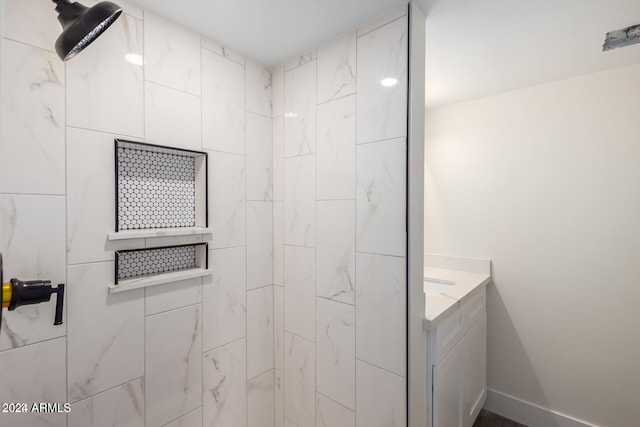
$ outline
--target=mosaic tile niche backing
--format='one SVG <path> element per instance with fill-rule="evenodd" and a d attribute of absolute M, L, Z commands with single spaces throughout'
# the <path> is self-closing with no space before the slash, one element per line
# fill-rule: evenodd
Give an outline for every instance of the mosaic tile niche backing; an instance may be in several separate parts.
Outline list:
<path fill-rule="evenodd" d="M 187 246 L 182 246 L 144 250 L 120 251 L 117 254 L 117 276 L 118 280 L 122 280 L 155 274 L 187 269 L 196 268 L 196 245 L 189 245 Z"/>
<path fill-rule="evenodd" d="M 117 150 L 118 222 L 118 230 L 127 230 L 184 227 L 193 227 L 196 223 L 195 157 L 172 153 L 148 151 L 141 149 L 117 146 Z"/>

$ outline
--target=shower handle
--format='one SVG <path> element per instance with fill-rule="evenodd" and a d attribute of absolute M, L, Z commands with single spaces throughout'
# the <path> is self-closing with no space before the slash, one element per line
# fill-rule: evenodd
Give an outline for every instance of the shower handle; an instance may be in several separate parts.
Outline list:
<path fill-rule="evenodd" d="M 37 304 L 50 301 L 52 295 L 56 294 L 56 307 L 55 312 L 54 325 L 62 325 L 62 320 L 65 286 L 64 284 L 60 284 L 54 289 L 49 280 L 40 280 L 24 281 L 14 278 L 11 279 L 9 283 L 4 283 L 2 259 L 2 255 L 0 253 L 0 283 L 2 287 L 0 294 L 0 324 L 2 319 L 2 309 L 7 308 L 10 312 L 21 306 Z"/>

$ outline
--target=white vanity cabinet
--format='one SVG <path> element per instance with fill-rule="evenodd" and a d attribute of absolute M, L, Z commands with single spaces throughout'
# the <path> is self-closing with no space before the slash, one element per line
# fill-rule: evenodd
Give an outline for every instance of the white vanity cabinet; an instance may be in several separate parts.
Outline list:
<path fill-rule="evenodd" d="M 429 378 L 428 393 L 430 420 L 429 427 L 471 427 L 486 400 L 487 353 L 486 298 L 486 286 L 481 286 L 462 300 L 452 312 L 443 315 L 444 317 L 433 330 L 427 330 L 427 358 Z"/>

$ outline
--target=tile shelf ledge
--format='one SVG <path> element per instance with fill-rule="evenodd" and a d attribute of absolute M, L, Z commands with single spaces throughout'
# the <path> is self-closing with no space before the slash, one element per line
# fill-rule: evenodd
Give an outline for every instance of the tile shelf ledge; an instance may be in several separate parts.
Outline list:
<path fill-rule="evenodd" d="M 109 293 L 116 293 L 143 288 L 165 284 L 174 282 L 184 280 L 211 275 L 213 271 L 212 269 L 198 268 L 192 268 L 194 269 L 183 270 L 136 278 L 131 279 L 121 280 L 119 284 L 109 284 Z"/>
<path fill-rule="evenodd" d="M 125 230 L 117 232 L 112 232 L 108 233 L 108 240 L 112 241 L 134 239 L 144 238 L 163 237 L 185 236 L 200 235 L 212 235 L 213 231 L 211 228 L 193 227 L 189 227 L 187 228 L 169 228 L 153 229 L 131 230 Z"/>

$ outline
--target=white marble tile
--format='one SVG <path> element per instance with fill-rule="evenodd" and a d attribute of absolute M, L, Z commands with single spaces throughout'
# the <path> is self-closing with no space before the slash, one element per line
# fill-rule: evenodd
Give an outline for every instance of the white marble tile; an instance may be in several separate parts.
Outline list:
<path fill-rule="evenodd" d="M 356 337 L 356 351 L 358 359 L 363 360 L 402 376 L 406 375 L 406 259 L 402 258 L 358 253 L 357 258 Z"/>
<path fill-rule="evenodd" d="M 246 154 L 247 170 L 247 199 L 255 201 L 268 201 L 272 200 L 273 185 L 273 149 L 272 140 L 273 136 L 272 123 L 272 119 L 247 112 L 246 119 L 246 144 L 247 150 Z"/>
<path fill-rule="evenodd" d="M 405 138 L 373 143 L 358 146 L 357 153 L 357 178 L 356 199 L 357 221 L 357 251 L 398 256 L 404 256 L 406 252 L 406 149 Z"/>
<path fill-rule="evenodd" d="M 246 336 L 246 317 L 247 313 L 246 298 L 246 276 L 245 247 L 223 249 L 209 251 L 209 257 L 210 267 L 213 271 L 213 275 L 204 278 L 203 303 L 203 319 L 204 349 L 209 350 L 239 339 Z"/>
<path fill-rule="evenodd" d="M 259 376 L 248 381 L 247 385 L 248 427 L 275 427 L 275 418 L 274 371 L 270 370 Z"/>
<path fill-rule="evenodd" d="M 114 212 L 115 208 L 114 169 L 114 135 L 81 129 L 68 128 L 67 133 L 67 242 L 68 264 L 74 264 L 114 260 L 114 250 L 144 247 L 145 243 L 144 239 L 138 239 L 118 241 L 107 241 L 107 234 L 115 230 Z"/>
<path fill-rule="evenodd" d="M 241 339 L 204 354 L 204 393 L 203 397 L 204 419 L 204 425 L 208 427 L 224 427 L 231 426 L 243 427 L 247 426 L 247 414 L 246 339 Z"/>
<path fill-rule="evenodd" d="M 287 419 L 285 419 L 284 422 L 284 426 L 287 427 L 297 427 L 296 425 L 289 420 Z"/>
<path fill-rule="evenodd" d="M 202 302 L 203 284 L 203 278 L 200 277 L 152 287 L 145 288 L 145 314 L 150 315 L 159 313 L 200 303 Z"/>
<path fill-rule="evenodd" d="M 274 201 L 280 201 L 284 200 L 284 117 L 280 116 L 273 119 L 273 198 Z"/>
<path fill-rule="evenodd" d="M 144 11 L 142 7 L 137 5 L 137 4 L 127 0 L 128 1 L 122 0 L 118 0 L 117 4 L 122 8 L 124 12 L 138 19 L 142 20 L 144 17 Z M 99 3 L 101 0 L 85 0 L 84 5 L 88 6 Z"/>
<path fill-rule="evenodd" d="M 145 11 L 144 30 L 145 78 L 150 81 L 199 96 L 201 92 L 201 43 L 200 38 L 197 34 L 159 16 Z"/>
<path fill-rule="evenodd" d="M 357 44 L 357 67 L 358 71 L 357 86 L 357 133 L 358 143 L 370 142 L 399 137 L 406 135 L 407 123 L 407 60 L 408 54 L 407 17 L 392 22 L 359 38 Z M 388 88 L 380 83 L 385 79 L 397 79 L 397 84 Z"/>
<path fill-rule="evenodd" d="M 150 82 L 145 82 L 145 128 L 146 142 L 156 144 L 196 150 L 200 150 L 202 146 L 201 123 L 201 98 L 178 90 L 169 88 Z"/>
<path fill-rule="evenodd" d="M 74 404 L 71 407 L 71 411 L 68 415 L 68 427 L 144 427 L 144 380 L 140 378 Z"/>
<path fill-rule="evenodd" d="M 285 73 L 283 64 L 272 68 L 272 103 L 273 117 L 279 117 L 284 115 L 284 73 Z"/>
<path fill-rule="evenodd" d="M 264 286 L 273 284 L 273 208 L 271 202 L 247 202 L 247 289 L 255 289 Z"/>
<path fill-rule="evenodd" d="M 202 355 L 202 307 L 197 305 L 148 317 L 146 321 L 145 341 L 146 389 L 146 426 L 151 427 L 161 426 L 193 410 L 202 405 L 203 360 Z"/>
<path fill-rule="evenodd" d="M 285 382 L 285 401 L 284 405 L 285 417 L 296 425 L 306 427 L 315 425 L 315 347 L 314 343 L 289 333 L 285 333 L 285 370 L 284 374 Z"/>
<path fill-rule="evenodd" d="M 0 251 L 3 255 L 5 283 L 14 277 L 23 280 L 33 280 L 38 279 L 51 280 L 53 284 L 66 283 L 64 229 L 64 196 L 0 195 Z M 23 346 L 65 335 L 66 331 L 66 320 L 63 325 L 54 326 L 55 306 L 55 296 L 50 303 L 20 307 L 10 312 L 5 310 L 2 317 L 2 329 L 0 335 L 0 351 Z"/>
<path fill-rule="evenodd" d="M 274 285 L 283 286 L 284 266 L 284 202 L 273 202 L 273 259 L 274 263 L 273 267 Z"/>
<path fill-rule="evenodd" d="M 286 61 L 284 65 L 285 71 L 288 71 L 293 69 L 304 65 L 316 59 L 317 57 L 317 52 L 318 51 L 314 50 L 309 51 L 294 57 Z"/>
<path fill-rule="evenodd" d="M 270 118 L 272 117 L 272 78 L 271 71 L 263 66 L 252 61 L 247 61 L 245 65 L 246 109 L 247 111 Z"/>
<path fill-rule="evenodd" d="M 364 25 L 357 29 L 357 36 L 360 37 L 385 25 L 402 17 L 407 15 L 408 11 L 408 6 L 404 4 L 392 12 L 371 22 Z"/>
<path fill-rule="evenodd" d="M 165 427 L 203 427 L 203 408 L 199 408 L 164 426 Z"/>
<path fill-rule="evenodd" d="M 149 248 L 179 245 L 185 245 L 203 242 L 203 237 L 207 238 L 207 235 L 186 235 L 182 236 L 171 236 L 155 237 L 145 238 L 145 247 Z M 205 240 L 207 241 L 211 239 Z"/>
<path fill-rule="evenodd" d="M 87 49 L 66 64 L 67 76 L 67 125 L 77 127 L 139 137 L 144 137 L 144 98 L 143 67 L 129 62 L 124 57 L 129 54 L 142 55 L 143 43 L 143 26 L 141 21 L 124 14 L 100 37 Z"/>
<path fill-rule="evenodd" d="M 284 147 L 285 157 L 291 157 L 314 153 L 316 149 L 316 63 L 313 61 L 285 73 L 285 92 L 284 125 L 285 132 Z"/>
<path fill-rule="evenodd" d="M 311 248 L 306 248 L 291 246 L 285 246 L 284 250 L 285 260 L 284 293 L 284 305 L 285 311 L 284 320 L 285 330 L 315 342 L 315 250 Z"/>
<path fill-rule="evenodd" d="M 64 174 L 65 134 L 65 66 L 54 53 L 7 40 L 2 40 L 2 60 L 0 76 L 0 90 L 2 94 L 0 106 L 0 156 L 2 160 L 0 171 L 0 192 L 48 194 L 65 194 Z"/>
<path fill-rule="evenodd" d="M 358 360 L 357 365 L 357 402 L 356 407 L 358 427 L 375 427 L 406 426 L 406 383 L 404 378 Z"/>
<path fill-rule="evenodd" d="M 277 370 L 284 371 L 284 288 L 279 286 L 274 286 L 274 366 Z"/>
<path fill-rule="evenodd" d="M 317 214 L 318 220 L 316 291 L 318 296 L 355 305 L 355 201 L 350 200 L 342 201 L 317 202 Z"/>
<path fill-rule="evenodd" d="M 318 50 L 317 68 L 318 76 L 318 102 L 319 104 L 351 94 L 356 93 L 356 34 L 354 32 L 337 40 L 334 42 Z"/>
<path fill-rule="evenodd" d="M 317 159 L 317 196 L 319 200 L 332 199 L 355 199 L 356 167 L 356 100 L 354 95 L 318 106 L 318 136 Z"/>
<path fill-rule="evenodd" d="M 4 0 L 4 16 L 2 28 L 3 32 L 2 36 L 14 40 L 54 52 L 55 50 L 55 42 L 62 29 L 57 19 L 51 19 L 55 14 L 55 6 L 49 3 L 36 0 Z"/>
<path fill-rule="evenodd" d="M 273 286 L 268 286 L 247 292 L 247 377 L 251 379 L 274 369 L 274 307 Z"/>
<path fill-rule="evenodd" d="M 203 67 L 202 107 L 203 119 L 203 147 L 208 149 L 239 154 L 245 154 L 245 102 L 244 67 L 230 60 L 215 54 L 207 50 L 202 50 Z"/>
<path fill-rule="evenodd" d="M 316 155 L 298 157 L 285 159 L 285 186 L 284 215 L 284 240 L 285 244 L 310 247 L 315 247 L 315 234 L 316 220 L 315 205 L 316 193 L 315 189 L 316 171 Z"/>
<path fill-rule="evenodd" d="M 217 42 L 209 39 L 202 39 L 202 47 L 218 55 L 233 61 L 241 65 L 245 65 L 245 60 L 244 56 L 225 46 L 224 46 Z"/>
<path fill-rule="evenodd" d="M 144 372 L 144 294 L 142 290 L 136 290 L 115 294 L 108 294 L 107 285 L 114 280 L 114 264 L 111 262 L 72 266 L 68 267 L 68 282 L 66 292 L 68 343 L 68 398 L 70 402 L 75 402 L 143 376 Z"/>
<path fill-rule="evenodd" d="M 209 152 L 208 160 L 209 164 L 208 182 L 209 202 L 209 224 L 213 231 L 213 240 L 210 244 L 210 248 L 220 248 L 240 246 L 244 246 L 246 242 L 246 237 L 245 164 L 245 157 L 236 155 L 217 152 Z"/>
<path fill-rule="evenodd" d="M 354 411 L 355 408 L 355 307 L 350 305 L 327 300 L 322 298 L 317 298 L 316 305 L 317 312 L 316 325 L 316 356 L 317 378 L 317 391 Z"/>
<path fill-rule="evenodd" d="M 316 427 L 355 427 L 356 423 L 356 416 L 355 412 L 318 393 L 316 400 Z"/>
<path fill-rule="evenodd" d="M 26 403 L 30 405 L 34 403 L 58 403 L 62 405 L 67 402 L 65 382 L 66 371 L 65 358 L 65 339 L 61 338 L 0 353 L 0 403 Z M 0 425 L 4 427 L 66 427 L 66 417 L 64 413 L 46 413 L 28 412 L 26 413 L 1 413 L 0 418 Z"/>
<path fill-rule="evenodd" d="M 275 369 L 274 374 L 274 401 L 275 399 L 274 407 L 275 423 L 275 427 L 284 427 L 284 376 L 283 371 Z"/>

